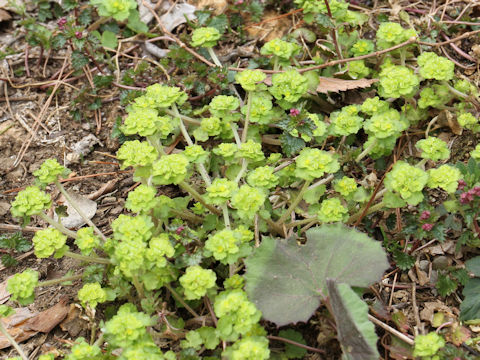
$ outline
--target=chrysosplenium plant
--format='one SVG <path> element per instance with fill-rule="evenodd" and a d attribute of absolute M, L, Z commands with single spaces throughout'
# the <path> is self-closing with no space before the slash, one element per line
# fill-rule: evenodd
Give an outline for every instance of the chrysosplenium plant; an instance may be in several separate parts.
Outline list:
<path fill-rule="evenodd" d="M 10 278 L 7 288 L 15 302 L 25 306 L 34 300 L 35 288 L 67 280 L 82 279 L 84 283 L 78 294 L 78 301 L 89 310 L 114 299 L 121 304 L 115 315 L 103 323 L 99 340 L 89 343 L 82 339 L 77 341 L 67 359 L 107 359 L 116 349 L 122 349 L 119 359 L 176 359 L 173 350 L 161 349 L 154 340 L 166 335 L 181 340 L 179 353 L 195 357 L 205 353 L 213 358 L 244 359 L 268 359 L 271 355 L 267 332 L 260 322 L 262 313 L 244 292 L 244 262 L 265 235 L 287 237 L 315 224 L 338 223 L 352 224 L 362 215 L 386 209 L 420 205 L 428 202 L 427 193 L 433 189 L 453 198 L 463 175 L 454 165 L 441 164 L 451 156 L 447 143 L 428 131 L 414 143 L 420 157 L 398 160 L 386 175 L 383 187 L 365 209 L 376 185 L 365 180 L 369 174 L 364 167 L 350 176 L 345 171 L 368 157 L 374 160 L 390 156 L 402 134 L 410 128 L 429 123 L 428 130 L 435 123 L 430 114 L 445 108 L 455 109 L 458 122 L 465 130 L 480 131 L 475 111 L 478 94 L 468 81 L 455 79 L 453 62 L 434 53 L 409 46 L 388 54 L 378 68 L 363 60 L 352 67 L 358 71 L 350 77 L 378 76 L 377 95 L 357 104 L 341 107 L 330 113 L 314 110 L 311 101 L 318 84 L 318 72 L 304 71 L 297 63 L 302 48 L 294 42 L 278 39 L 266 43 L 261 50 L 262 55 L 270 57 L 275 73 L 269 78 L 260 70 L 245 70 L 235 74 L 235 86 L 242 95 L 227 92 L 210 99 L 205 109 L 192 112 L 187 103 L 188 96 L 181 88 L 158 83 L 151 85 L 126 108 L 127 114 L 120 129 L 128 138 L 116 153 L 122 169 L 132 167 L 138 186 L 129 193 L 125 204 L 126 212 L 111 222 L 112 235 L 108 238 L 88 218 L 86 227 L 73 231 L 46 215 L 53 203 L 45 187 L 54 183 L 71 204 L 75 203 L 59 180 L 68 171 L 54 159 L 47 160 L 35 174 L 36 184 L 18 193 L 12 204 L 12 215 L 26 223 L 36 215 L 51 226 L 37 232 L 32 240 L 37 258 L 69 256 L 89 264 L 81 274 L 57 280 L 41 281 L 39 272 L 29 269 Z M 382 23 L 375 41 L 358 39 L 348 51 L 356 56 L 397 45 L 415 36 L 415 32 L 393 23 Z M 192 46 L 206 48 L 217 66 L 219 62 L 212 49 L 219 39 L 218 30 L 208 28 L 195 30 Z M 277 147 L 265 147 L 262 141 L 282 131 L 282 139 L 301 141 L 299 149 L 288 147 L 289 158 Z M 330 1 L 334 18 L 340 22 L 358 23 L 359 19 L 342 1 Z M 308 12 L 326 13 L 321 1 L 294 1 Z M 200 315 L 213 319 L 211 323 L 186 330 L 185 319 L 201 320 Z M 120 0 L 114 9 L 98 7 L 103 12 L 127 11 L 133 4 Z M 173 185 L 175 196 L 166 196 L 162 188 Z M 182 141 L 172 152 L 169 146 L 180 137 Z M 192 113 L 203 116 L 194 119 Z M 176 302 L 168 301 L 170 294 Z"/>

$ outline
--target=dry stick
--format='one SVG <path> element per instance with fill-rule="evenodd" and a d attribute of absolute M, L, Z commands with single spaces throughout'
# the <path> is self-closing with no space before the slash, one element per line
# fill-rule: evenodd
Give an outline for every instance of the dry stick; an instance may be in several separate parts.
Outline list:
<path fill-rule="evenodd" d="M 418 306 L 417 307 L 416 296 L 416 285 L 414 281 L 411 286 L 412 296 L 412 306 L 416 323 L 417 326 L 417 330 L 415 335 L 417 335 L 419 330 L 421 330 L 422 335 L 423 333 L 423 328 L 420 320 Z"/>
<path fill-rule="evenodd" d="M 399 331 L 386 324 L 369 314 L 368 315 L 368 319 L 374 323 L 375 324 L 381 327 L 385 330 L 398 337 L 398 338 L 402 340 L 406 343 L 412 346 L 414 345 L 414 340 L 405 335 Z"/>
<path fill-rule="evenodd" d="M 206 64 L 211 67 L 216 67 L 216 65 L 205 58 L 190 48 L 178 38 L 166 29 L 166 28 L 157 14 L 145 0 L 142 0 L 142 4 L 150 11 L 155 18 L 163 33 L 168 36 L 172 38 L 179 46 L 194 56 L 198 59 Z"/>
<path fill-rule="evenodd" d="M 336 29 L 337 28 L 332 28 L 331 33 L 332 39 L 339 59 L 343 59 L 342 53 L 337 40 Z M 329 5 L 329 1 L 328 0 L 324 0 L 325 5 L 327 10 L 328 15 L 331 21 L 333 21 L 333 16 Z"/>
<path fill-rule="evenodd" d="M 420 41 L 416 41 L 418 44 L 423 45 L 435 47 L 437 47 L 449 44 L 457 41 L 471 36 L 476 34 L 480 33 L 480 30 L 476 30 L 474 31 L 468 32 L 461 35 L 452 39 L 448 40 L 438 43 L 432 43 Z"/>
<path fill-rule="evenodd" d="M 267 338 L 271 340 L 274 340 L 283 342 L 288 343 L 307 350 L 313 352 L 324 354 L 326 353 L 326 351 L 321 349 L 316 348 L 305 345 L 289 339 L 281 337 L 270 335 L 268 335 Z"/>
<path fill-rule="evenodd" d="M 62 66 L 58 79 L 58 81 L 53 89 L 51 94 L 46 101 L 43 106 L 38 117 L 37 118 L 33 127 L 33 131 L 37 131 L 40 123 L 43 119 L 48 108 L 61 83 L 60 80 L 63 74 L 64 69 L 66 68 L 67 62 L 68 57 L 66 57 Z M 19 154 L 12 167 L 11 170 L 19 165 L 22 160 L 34 137 L 35 136 L 29 136 L 28 140 L 23 144 Z"/>

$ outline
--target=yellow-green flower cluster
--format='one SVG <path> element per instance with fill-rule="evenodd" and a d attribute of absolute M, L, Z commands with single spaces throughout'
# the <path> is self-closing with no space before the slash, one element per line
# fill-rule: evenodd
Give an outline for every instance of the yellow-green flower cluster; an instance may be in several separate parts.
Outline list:
<path fill-rule="evenodd" d="M 254 141 L 254 140 L 251 139 L 246 142 L 242 144 L 240 148 L 238 150 L 236 155 L 237 157 L 246 159 L 252 162 L 256 162 L 261 161 L 264 159 L 264 153 L 263 153 L 261 144 Z"/>
<path fill-rule="evenodd" d="M 168 234 L 162 233 L 157 236 L 153 238 L 149 241 L 149 245 L 146 250 L 145 255 L 146 259 L 159 268 L 164 268 L 167 264 L 167 257 L 173 257 L 175 253 L 175 250 L 170 241 Z"/>
<path fill-rule="evenodd" d="M 454 86 L 455 89 L 467 95 L 473 94 L 476 95 L 478 94 L 478 91 L 476 87 L 471 83 L 468 80 L 462 79 L 458 80 L 457 80 Z"/>
<path fill-rule="evenodd" d="M 184 289 L 184 295 L 187 300 L 194 300 L 202 298 L 206 294 L 208 290 L 214 287 L 217 279 L 216 274 L 212 270 L 208 269 L 203 269 L 200 265 L 195 265 L 187 268 L 184 275 L 179 278 L 179 282 Z"/>
<path fill-rule="evenodd" d="M 200 128 L 209 136 L 215 136 L 219 135 L 222 130 L 222 121 L 217 117 L 210 117 L 208 118 L 202 118 Z"/>
<path fill-rule="evenodd" d="M 17 302 L 22 305 L 27 305 L 33 302 L 34 298 L 34 292 L 35 288 L 38 284 L 39 273 L 31 269 L 27 269 L 21 273 L 17 273 L 12 277 L 7 280 L 7 290 L 11 295 L 11 299 Z"/>
<path fill-rule="evenodd" d="M 265 360 L 270 358 L 269 342 L 267 338 L 263 336 L 249 336 L 241 339 L 237 341 L 231 346 L 226 348 L 222 355 L 224 357 L 233 360 L 255 359 L 256 360 Z"/>
<path fill-rule="evenodd" d="M 154 84 L 146 87 L 146 92 L 143 96 L 147 98 L 147 104 L 153 103 L 155 108 L 167 108 L 175 104 L 181 105 L 186 101 L 188 97 L 186 93 L 178 87 L 173 87 L 165 85 L 158 84 Z M 135 99 L 135 104 L 136 104 L 139 98 Z"/>
<path fill-rule="evenodd" d="M 278 177 L 274 173 L 274 168 L 269 166 L 261 166 L 263 167 L 258 167 L 252 171 L 248 174 L 247 179 L 248 184 L 253 187 L 257 187 L 261 188 L 270 189 L 274 187 L 278 184 Z"/>
<path fill-rule="evenodd" d="M 206 201 L 212 204 L 221 205 L 227 202 L 238 188 L 237 183 L 224 178 L 215 178 L 210 186 L 206 188 L 207 195 L 206 197 Z"/>
<path fill-rule="evenodd" d="M 419 84 L 419 80 L 412 70 L 404 66 L 399 66 L 391 65 L 383 68 L 379 75 L 379 79 L 380 79 L 378 91 L 381 96 L 385 98 L 389 98 L 410 97 L 414 95 L 417 90 Z"/>
<path fill-rule="evenodd" d="M 376 96 L 371 98 L 367 98 L 362 104 L 360 108 L 361 112 L 362 112 L 370 116 L 374 115 L 375 114 L 384 112 L 388 110 L 389 106 L 388 102 L 378 99 L 380 98 Z"/>
<path fill-rule="evenodd" d="M 347 136 L 351 134 L 355 134 L 359 131 L 363 124 L 363 118 L 358 115 L 359 109 L 356 105 L 350 105 L 342 108 L 340 111 L 332 113 L 330 118 L 331 120 L 331 132 L 335 135 L 343 136 Z"/>
<path fill-rule="evenodd" d="M 75 243 L 78 247 L 82 253 L 82 254 L 87 255 L 91 254 L 95 248 L 97 248 L 100 244 L 100 240 L 98 236 L 94 235 L 94 229 L 91 227 L 85 227 L 77 230 L 77 238 L 75 239 Z"/>
<path fill-rule="evenodd" d="M 428 172 L 429 177 L 428 179 L 427 186 L 431 188 L 440 188 L 444 190 L 448 193 L 453 193 L 457 190 L 458 184 L 459 179 L 460 181 L 461 175 L 460 170 L 450 165 L 446 164 L 434 169 L 429 169 Z"/>
<path fill-rule="evenodd" d="M 467 129 L 473 130 L 477 127 L 478 121 L 478 120 L 473 114 L 466 112 L 464 112 L 459 115 L 458 114 L 457 120 L 459 124 L 463 127 Z"/>
<path fill-rule="evenodd" d="M 425 109 L 430 106 L 436 108 L 434 107 L 439 107 L 444 105 L 451 100 L 452 96 L 447 86 L 443 84 L 434 84 L 433 86 L 424 88 L 420 94 L 420 98 L 418 101 L 418 107 L 421 109 Z"/>
<path fill-rule="evenodd" d="M 296 55 L 300 52 L 301 48 L 299 45 L 276 38 L 272 40 L 265 43 L 261 49 L 261 55 L 274 55 L 285 60 L 287 60 Z"/>
<path fill-rule="evenodd" d="M 445 346 L 446 343 L 442 336 L 441 336 L 435 332 L 431 332 L 426 335 L 417 335 L 415 338 L 415 345 L 414 349 L 413 356 L 418 357 L 429 357 L 435 355 L 441 348 Z"/>
<path fill-rule="evenodd" d="M 100 348 L 96 345 L 91 345 L 86 342 L 83 338 L 79 338 L 75 344 L 71 349 L 71 353 L 66 356 L 65 360 L 83 360 L 87 359 L 92 360 L 100 360 L 103 356 Z"/>
<path fill-rule="evenodd" d="M 295 176 L 308 181 L 314 180 L 313 179 L 322 177 L 326 173 L 334 173 L 339 170 L 340 166 L 337 160 L 333 155 L 328 152 L 314 148 L 305 148 L 301 150 L 299 155 L 296 160 Z"/>
<path fill-rule="evenodd" d="M 91 308 L 95 308 L 100 303 L 107 301 L 107 293 L 101 286 L 98 282 L 93 283 L 88 283 L 83 286 L 78 292 L 78 298 L 84 307 L 88 304 Z"/>
<path fill-rule="evenodd" d="M 131 10 L 137 9 L 137 3 L 133 0 L 90 0 L 91 4 L 96 6 L 99 15 L 106 17 L 112 17 L 118 21 L 123 21 L 129 17 Z"/>
<path fill-rule="evenodd" d="M 293 1 L 300 7 L 303 8 L 304 13 L 318 13 L 327 14 L 328 12 L 325 4 L 323 1 L 309 0 L 297 0 Z M 347 11 L 349 5 L 345 1 L 339 0 L 329 0 L 329 5 L 331 13 L 334 18 L 340 21 Z"/>
<path fill-rule="evenodd" d="M 394 136 L 381 139 L 377 138 L 373 135 L 369 135 L 367 140 L 364 144 L 364 149 L 370 149 L 368 155 L 373 159 L 377 159 L 383 156 L 386 156 L 390 154 L 394 148 L 396 143 L 396 137 Z"/>
<path fill-rule="evenodd" d="M 357 61 L 352 61 L 349 63 L 348 72 L 349 76 L 353 79 L 359 79 L 367 77 L 370 73 L 370 68 L 365 65 L 365 61 L 363 60 L 355 60 Z"/>
<path fill-rule="evenodd" d="M 477 144 L 475 148 L 475 149 L 470 152 L 471 157 L 478 161 L 479 159 L 480 161 L 480 144 Z"/>
<path fill-rule="evenodd" d="M 342 196 L 347 197 L 354 193 L 357 189 L 357 184 L 355 180 L 355 179 L 345 176 L 340 179 L 334 182 L 334 190 L 341 194 Z"/>
<path fill-rule="evenodd" d="M 152 221 L 148 216 L 144 215 L 130 216 L 122 214 L 117 218 L 113 221 L 111 225 L 113 232 L 114 239 L 124 241 L 133 240 L 137 239 L 146 242 L 150 239 L 153 233 L 154 225 Z"/>
<path fill-rule="evenodd" d="M 353 44 L 350 50 L 351 54 L 356 57 L 359 56 L 368 54 L 374 51 L 374 45 L 373 41 L 364 39 L 359 40 Z"/>
<path fill-rule="evenodd" d="M 433 52 L 424 52 L 419 56 L 417 58 L 417 62 L 420 67 L 419 72 L 422 77 L 426 79 L 447 80 L 447 81 L 452 79 L 454 75 L 454 63 L 448 59 L 444 57 L 439 56 Z"/>
<path fill-rule="evenodd" d="M 268 124 L 273 122 L 277 114 L 274 110 L 272 102 L 272 97 L 269 93 L 265 91 L 261 91 L 251 95 L 252 96 L 251 100 L 250 119 L 251 123 L 258 123 L 264 125 Z M 247 104 L 241 108 L 242 114 L 246 115 L 248 110 Z"/>
<path fill-rule="evenodd" d="M 242 289 L 244 286 L 244 282 L 245 284 L 244 278 L 238 274 L 234 274 L 234 275 L 226 279 L 223 284 L 224 284 L 224 288 L 227 290 L 234 289 Z"/>
<path fill-rule="evenodd" d="M 417 35 L 414 29 L 404 29 L 399 23 L 389 22 L 385 22 L 380 24 L 379 28 L 376 33 L 377 45 L 378 49 L 384 49 L 389 48 L 408 40 L 408 39 Z"/>
<path fill-rule="evenodd" d="M 239 101 L 236 97 L 232 96 L 220 95 L 216 95 L 211 101 L 209 107 L 210 113 L 214 116 L 222 118 L 227 117 L 234 111 L 239 107 Z"/>
<path fill-rule="evenodd" d="M 399 194 L 401 198 L 411 205 L 416 205 L 422 201 L 424 196 L 423 196 L 422 191 L 429 179 L 429 175 L 423 170 L 407 163 L 403 161 L 398 161 L 393 167 L 391 171 L 385 176 L 385 185 L 386 189 L 393 191 Z"/>
<path fill-rule="evenodd" d="M 261 87 L 258 83 L 265 81 L 266 76 L 262 71 L 258 70 L 244 70 L 244 71 L 237 73 L 235 77 L 236 82 L 240 84 L 245 91 L 250 91 L 261 90 L 262 86 Z"/>
<path fill-rule="evenodd" d="M 163 155 L 158 161 L 154 162 L 152 167 L 153 183 L 157 185 L 162 185 L 177 184 L 183 181 L 187 174 L 187 170 L 189 163 L 188 159 L 184 154 L 180 154 Z"/>
<path fill-rule="evenodd" d="M 37 258 L 46 258 L 57 252 L 61 253 L 67 250 L 68 248 L 66 245 L 67 236 L 63 235 L 60 231 L 54 228 L 46 228 L 48 229 L 43 229 L 36 232 L 32 240 L 34 247 L 34 251 Z"/>
<path fill-rule="evenodd" d="M 135 213 L 146 212 L 150 210 L 155 207 L 157 201 L 155 197 L 157 191 L 154 187 L 142 184 L 135 189 L 129 193 L 125 204 L 125 208 Z"/>
<path fill-rule="evenodd" d="M 432 161 L 445 160 L 450 157 L 450 151 L 447 146 L 446 142 L 438 138 L 430 136 L 430 137 L 418 141 L 415 145 L 418 149 L 422 151 L 421 156 L 422 158 L 432 160 Z"/>
<path fill-rule="evenodd" d="M 236 154 L 238 150 L 238 148 L 236 144 L 232 143 L 221 143 L 217 147 L 213 149 L 213 152 L 218 155 L 221 156 L 227 160 L 232 160 Z"/>
<path fill-rule="evenodd" d="M 152 135 L 157 131 L 158 115 L 157 111 L 152 108 L 143 108 L 133 107 L 129 113 L 120 129 L 125 135 L 131 135 L 138 134 L 142 136 L 148 136 Z"/>
<path fill-rule="evenodd" d="M 266 197 L 263 191 L 257 188 L 246 185 L 242 185 L 236 193 L 232 197 L 231 201 L 231 205 L 236 209 L 237 209 L 237 213 L 242 220 L 247 221 L 251 221 L 260 208 L 262 207 L 265 201 Z"/>
<path fill-rule="evenodd" d="M 228 327 L 231 333 L 229 334 L 222 333 L 220 337 L 225 338 L 233 337 L 233 341 L 240 335 L 246 334 L 261 318 L 261 312 L 257 309 L 253 303 L 249 301 L 245 292 L 240 289 L 222 291 L 215 299 L 214 306 L 215 313 L 219 319 L 219 322 L 217 328 L 222 328 L 229 323 Z"/>
<path fill-rule="evenodd" d="M 191 45 L 194 47 L 201 47 L 210 48 L 216 45 L 221 36 L 220 32 L 216 28 L 210 27 L 201 27 L 203 28 L 198 28 L 193 31 Z"/>
<path fill-rule="evenodd" d="M 47 159 L 43 163 L 39 169 L 33 172 L 33 174 L 38 182 L 43 186 L 45 186 L 57 180 L 59 176 L 63 176 L 67 175 L 70 171 L 66 168 L 58 163 L 57 159 Z"/>
<path fill-rule="evenodd" d="M 206 255 L 208 256 L 212 255 L 215 259 L 225 264 L 232 264 L 238 259 L 239 255 L 240 247 L 241 240 L 239 236 L 234 230 L 224 229 L 210 236 L 209 237 L 205 244 Z"/>
<path fill-rule="evenodd" d="M 282 73 L 277 73 L 272 76 L 272 86 L 268 88 L 271 94 L 278 100 L 283 100 L 289 103 L 293 103 L 297 101 L 304 95 L 305 95 L 308 89 L 308 82 L 307 78 L 296 71 L 297 70 L 292 69 Z"/>
<path fill-rule="evenodd" d="M 206 161 L 208 156 L 208 152 L 203 149 L 202 146 L 198 145 L 187 145 L 183 153 L 191 163 L 202 163 Z"/>
<path fill-rule="evenodd" d="M 129 166 L 137 167 L 150 165 L 158 158 L 158 154 L 154 147 L 146 142 L 141 142 L 138 140 L 124 142 L 117 152 L 117 158 L 122 161 L 121 170 Z"/>
<path fill-rule="evenodd" d="M 383 139 L 391 137 L 395 137 L 399 135 L 406 127 L 405 122 L 401 121 L 400 113 L 394 109 L 390 109 L 384 112 L 375 114 L 369 119 L 365 122 L 364 127 L 366 133 L 375 137 L 379 139 Z"/>
<path fill-rule="evenodd" d="M 44 192 L 35 186 L 30 186 L 25 189 L 19 192 L 15 198 L 11 205 L 11 213 L 13 217 L 18 218 L 39 214 L 42 210 L 47 209 L 52 205 L 51 196 Z"/>
<path fill-rule="evenodd" d="M 338 222 L 346 220 L 348 215 L 348 211 L 346 207 L 341 203 L 340 199 L 335 197 L 336 198 L 331 198 L 323 200 L 317 213 L 318 218 L 322 223 Z"/>

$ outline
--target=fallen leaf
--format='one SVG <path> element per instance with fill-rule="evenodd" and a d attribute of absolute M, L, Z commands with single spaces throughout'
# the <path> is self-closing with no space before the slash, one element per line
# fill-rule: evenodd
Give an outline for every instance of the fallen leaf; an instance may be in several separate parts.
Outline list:
<path fill-rule="evenodd" d="M 61 223 L 67 228 L 71 229 L 78 228 L 84 225 L 85 221 L 70 204 L 64 197 L 60 198 L 59 203 L 64 202 L 67 207 L 67 216 L 61 218 Z M 87 218 L 90 219 L 95 215 L 97 208 L 96 202 L 91 200 L 84 196 L 70 192 L 67 192 L 70 196 Z M 54 215 L 54 219 L 57 220 L 59 219 L 56 213 Z"/>
<path fill-rule="evenodd" d="M 173 7 L 167 2 L 163 4 L 164 8 L 167 12 L 159 18 L 167 30 L 171 32 L 171 31 L 181 24 L 186 23 L 187 19 L 192 20 L 196 19 L 195 12 L 197 10 L 195 6 L 186 3 L 182 3 L 176 4 Z"/>
<path fill-rule="evenodd" d="M 211 9 L 212 10 L 214 15 L 218 15 L 222 14 L 225 9 L 228 5 L 228 4 L 227 0 L 190 0 L 189 2 L 196 6 L 199 10 Z"/>
<path fill-rule="evenodd" d="M 0 285 L 0 304 L 2 304 L 6 303 L 9 299 L 11 295 L 6 289 L 7 285 L 8 278 L 1 282 Z"/>
<path fill-rule="evenodd" d="M 11 16 L 9 12 L 5 10 L 0 8 L 0 22 L 10 20 L 11 18 Z"/>
<path fill-rule="evenodd" d="M 28 307 L 15 309 L 15 314 L 6 318 L 0 319 L 10 335 L 18 342 L 26 340 L 40 332 L 44 333 L 48 333 L 64 319 L 67 315 L 69 306 L 66 303 L 66 299 L 59 301 L 56 305 L 42 312 L 32 312 Z M 2 334 L 0 334 L 0 349 L 9 348 L 11 345 L 7 338 Z"/>
<path fill-rule="evenodd" d="M 446 314 L 447 315 L 453 315 L 452 313 L 452 309 L 447 306 L 441 302 L 440 301 L 437 301 L 433 302 L 427 302 L 423 303 L 423 307 L 424 307 L 420 312 L 420 319 L 424 321 L 427 321 L 431 323 L 433 321 L 433 317 L 435 312 L 442 312 Z"/>
<path fill-rule="evenodd" d="M 288 33 L 291 29 L 291 21 L 290 17 L 280 17 L 281 14 L 274 11 L 265 11 L 262 17 L 262 23 L 257 23 L 247 22 L 245 28 L 250 38 L 260 39 L 264 42 L 267 42 L 276 38 L 281 38 Z"/>
<path fill-rule="evenodd" d="M 70 336 L 76 338 L 80 333 L 80 332 L 86 328 L 86 321 L 80 318 L 81 311 L 73 304 L 71 304 L 66 317 L 60 324 L 60 328 L 64 331 L 68 332 Z"/>
<path fill-rule="evenodd" d="M 320 82 L 316 90 L 321 93 L 334 92 L 345 91 L 360 88 L 365 88 L 370 86 L 380 80 L 376 79 L 366 79 L 350 80 L 346 80 L 335 78 L 324 77 L 320 77 Z"/>

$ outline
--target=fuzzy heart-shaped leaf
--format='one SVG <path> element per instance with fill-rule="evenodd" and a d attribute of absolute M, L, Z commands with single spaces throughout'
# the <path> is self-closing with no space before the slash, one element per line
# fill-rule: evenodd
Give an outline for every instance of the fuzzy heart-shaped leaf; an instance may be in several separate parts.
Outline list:
<path fill-rule="evenodd" d="M 372 240 L 366 235 L 358 231 L 342 225 L 323 225 L 306 231 L 307 241 L 306 245 L 300 245 L 293 239 L 279 240 L 267 237 L 263 238 L 261 246 L 246 260 L 247 271 L 245 276 L 246 280 L 246 290 L 250 298 L 262 312 L 264 318 L 273 322 L 280 326 L 301 321 L 307 321 L 320 304 L 321 299 L 327 298 L 326 279 L 330 278 L 340 283 L 346 283 L 352 286 L 365 287 L 378 280 L 389 266 L 386 255 L 379 242 Z"/>

